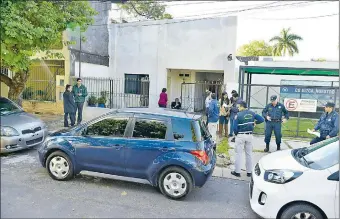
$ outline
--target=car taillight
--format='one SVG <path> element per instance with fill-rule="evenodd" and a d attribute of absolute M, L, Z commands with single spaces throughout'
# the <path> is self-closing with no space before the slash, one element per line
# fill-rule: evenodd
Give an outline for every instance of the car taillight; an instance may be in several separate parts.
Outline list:
<path fill-rule="evenodd" d="M 209 158 L 206 152 L 201 150 L 194 150 L 196 151 L 191 151 L 190 153 L 198 158 L 198 159 L 202 161 L 205 166 L 208 162 Z"/>

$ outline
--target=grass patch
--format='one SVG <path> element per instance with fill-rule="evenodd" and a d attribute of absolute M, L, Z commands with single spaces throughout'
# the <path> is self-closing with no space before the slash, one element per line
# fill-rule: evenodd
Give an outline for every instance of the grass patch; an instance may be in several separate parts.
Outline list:
<path fill-rule="evenodd" d="M 307 133 L 307 129 L 313 129 L 318 120 L 300 118 L 299 125 L 298 124 L 298 119 L 296 118 L 291 118 L 284 124 L 282 124 L 282 136 L 285 137 L 301 137 L 311 139 L 315 137 L 314 135 L 311 135 Z M 256 126 L 254 130 L 254 134 L 259 134 L 264 135 L 264 123 L 257 125 Z M 271 135 L 274 136 L 274 133 Z"/>
<path fill-rule="evenodd" d="M 229 151 L 230 147 L 229 145 L 228 138 L 223 138 L 217 146 L 217 154 L 224 154 L 229 157 Z"/>

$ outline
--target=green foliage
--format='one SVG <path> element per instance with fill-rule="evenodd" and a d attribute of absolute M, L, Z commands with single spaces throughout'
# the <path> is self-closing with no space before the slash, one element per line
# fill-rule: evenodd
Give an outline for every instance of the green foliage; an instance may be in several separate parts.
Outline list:
<path fill-rule="evenodd" d="M 242 56 L 272 56 L 273 54 L 273 47 L 271 46 L 263 40 L 254 40 L 249 43 L 250 44 L 245 44 L 240 47 L 237 52 L 237 55 Z"/>
<path fill-rule="evenodd" d="M 229 151 L 230 147 L 229 145 L 228 138 L 225 138 L 221 140 L 217 146 L 217 154 L 225 154 L 228 158 L 229 156 Z"/>
<path fill-rule="evenodd" d="M 273 53 L 278 56 L 285 56 L 288 54 L 289 56 L 293 56 L 294 54 L 298 54 L 299 52 L 298 46 L 296 41 L 300 41 L 304 39 L 300 36 L 292 33 L 290 33 L 291 28 L 285 28 L 283 29 L 282 29 L 279 36 L 276 36 L 271 39 L 270 38 L 270 42 L 275 42 L 274 46 L 273 47 Z"/>
<path fill-rule="evenodd" d="M 6 0 L 2 0 L 0 4 L 1 21 L 0 25 L 1 43 L 1 67 L 7 68 L 18 74 L 23 74 L 26 70 L 26 75 L 32 60 L 32 56 L 39 52 L 46 51 L 46 58 L 59 58 L 63 56 L 59 53 L 54 53 L 49 50 L 59 44 L 63 33 L 66 29 L 69 23 L 74 23 L 81 27 L 82 30 L 86 30 L 87 26 L 93 23 L 93 16 L 97 13 L 90 5 L 87 1 L 38 1 L 28 0 L 24 1 Z M 10 87 L 18 85 L 18 83 L 13 83 L 8 79 L 2 77 L 1 81 L 5 83 Z"/>
<path fill-rule="evenodd" d="M 88 105 L 92 106 L 96 105 L 98 101 L 96 97 L 92 95 L 88 98 Z"/>
<path fill-rule="evenodd" d="M 136 0 L 131 0 L 123 4 L 119 4 L 119 7 L 124 10 L 129 14 L 130 14 L 136 17 L 141 16 L 145 17 L 148 19 L 160 20 L 163 19 L 172 19 L 171 15 L 167 13 L 165 13 L 165 5 L 157 1 L 151 0 L 142 0 L 144 1 Z"/>
<path fill-rule="evenodd" d="M 30 100 L 33 98 L 34 91 L 33 91 L 32 87 L 28 87 L 26 88 L 25 88 L 22 94 L 23 99 Z"/>

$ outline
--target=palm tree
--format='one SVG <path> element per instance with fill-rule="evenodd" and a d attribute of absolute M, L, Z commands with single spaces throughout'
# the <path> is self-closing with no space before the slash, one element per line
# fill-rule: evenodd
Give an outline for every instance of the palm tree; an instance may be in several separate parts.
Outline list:
<path fill-rule="evenodd" d="M 273 47 L 273 51 L 274 55 L 281 56 L 285 56 L 288 54 L 287 53 L 291 56 L 292 56 L 299 53 L 299 50 L 296 41 L 300 41 L 303 40 L 301 36 L 291 33 L 290 32 L 290 28 L 283 28 L 281 31 L 279 36 L 276 36 L 270 39 L 270 42 L 275 42 L 274 46 Z"/>

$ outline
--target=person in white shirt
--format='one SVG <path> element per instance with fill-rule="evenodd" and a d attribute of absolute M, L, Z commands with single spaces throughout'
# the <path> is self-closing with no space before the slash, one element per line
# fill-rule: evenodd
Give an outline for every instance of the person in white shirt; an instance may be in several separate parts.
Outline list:
<path fill-rule="evenodd" d="M 206 115 L 207 119 L 208 118 L 209 106 L 209 105 L 211 101 L 211 96 L 212 92 L 211 91 L 207 91 L 207 96 L 205 100 Z M 207 126 L 208 124 L 208 119 L 207 120 Z"/>

